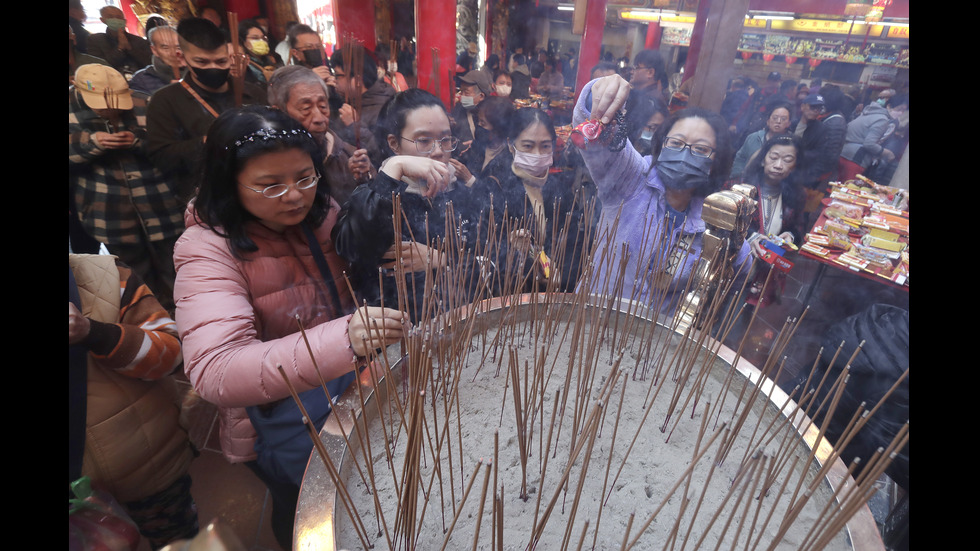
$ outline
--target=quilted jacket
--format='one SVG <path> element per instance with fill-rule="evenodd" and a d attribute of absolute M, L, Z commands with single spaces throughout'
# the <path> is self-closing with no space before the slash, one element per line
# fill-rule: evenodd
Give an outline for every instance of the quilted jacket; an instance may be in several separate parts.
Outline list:
<path fill-rule="evenodd" d="M 69 263 L 78 286 L 82 313 L 93 321 L 92 337 L 96 334 L 95 322 L 117 325 L 118 339 L 106 355 L 88 353 L 85 451 L 81 472 L 109 491 L 121 502 L 137 501 L 164 490 L 187 472 L 193 456 L 186 431 L 179 424 L 179 401 L 174 380 L 168 376 L 180 363 L 180 348 L 173 322 L 143 284 L 137 287 L 128 268 L 118 266 L 112 256 L 69 255 Z"/>
<path fill-rule="evenodd" d="M 190 206 L 184 220 L 188 229 L 175 246 L 177 323 L 184 347 L 185 372 L 200 396 L 219 407 L 222 452 L 231 463 L 254 459 L 255 433 L 244 408 L 289 399 L 289 390 L 276 368 L 281 364 L 293 385 L 301 392 L 319 385 L 319 380 L 296 321 L 296 315 L 303 321 L 317 363 L 326 381 L 355 369 L 355 357 L 346 334 L 350 316 L 335 311 L 301 228 L 291 226 L 282 234 L 250 221 L 247 232 L 259 249 L 239 259 L 232 253 L 228 240 L 195 219 Z M 327 219 L 315 232 L 340 295 L 344 312 L 353 312 L 354 306 L 342 275 L 347 266 L 336 253 L 329 237 L 339 209 L 333 201 Z"/>

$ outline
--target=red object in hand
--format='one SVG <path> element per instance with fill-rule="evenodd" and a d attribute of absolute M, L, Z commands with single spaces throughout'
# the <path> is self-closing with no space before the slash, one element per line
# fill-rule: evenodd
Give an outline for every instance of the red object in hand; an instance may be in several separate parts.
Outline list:
<path fill-rule="evenodd" d="M 102 551 L 134 551 L 139 547 L 141 536 L 138 528 L 116 500 L 106 492 L 93 489 L 89 477 L 83 477 L 71 484 L 72 492 L 76 495 L 76 499 L 69 499 L 69 551 L 83 550 Z"/>
<path fill-rule="evenodd" d="M 570 134 L 570 139 L 576 147 L 583 149 L 591 142 L 597 139 L 601 136 L 603 129 L 603 125 L 597 120 L 588 120 L 578 125 Z"/>
<path fill-rule="evenodd" d="M 770 264 L 781 272 L 788 273 L 792 268 L 794 264 L 769 249 L 765 248 L 765 244 L 763 244 L 763 255 L 760 259 Z"/>

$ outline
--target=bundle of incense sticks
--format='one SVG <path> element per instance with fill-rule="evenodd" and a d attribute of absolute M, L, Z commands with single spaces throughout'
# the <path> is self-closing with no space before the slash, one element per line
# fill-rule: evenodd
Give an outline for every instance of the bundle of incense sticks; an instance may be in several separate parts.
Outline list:
<path fill-rule="evenodd" d="M 361 145 L 361 131 L 359 123 L 363 100 L 363 94 L 362 89 L 365 51 L 363 44 L 356 40 L 353 34 L 348 33 L 342 49 L 342 60 L 348 83 L 344 95 L 354 111 L 354 123 L 355 147 L 359 149 Z"/>
<path fill-rule="evenodd" d="M 110 133 L 114 133 L 120 130 L 119 94 L 109 88 L 105 89 L 103 94 L 106 105 L 107 117 L 110 128 Z"/>
<path fill-rule="evenodd" d="M 391 549 L 479 547 L 481 538 L 490 538 L 492 549 L 507 547 L 579 549 L 610 546 L 606 532 L 615 532 L 620 549 L 650 548 L 651 540 L 666 549 L 773 549 L 797 540 L 800 549 L 821 549 L 838 541 L 845 524 L 874 494 L 876 480 L 908 442 L 908 424 L 872 457 L 857 460 L 843 477 L 831 474 L 840 454 L 908 375 L 908 371 L 872 409 L 860 408 L 836 442 L 823 439 L 847 385 L 850 362 L 861 352 L 858 347 L 839 376 L 816 379 L 817 360 L 804 383 L 785 396 L 771 383 L 785 368 L 782 356 L 806 316 L 786 321 L 755 383 L 732 368 L 716 368 L 718 351 L 742 312 L 744 285 L 739 277 L 721 283 L 720 290 L 695 312 L 669 312 L 676 298 L 667 286 L 651 286 L 651 295 L 641 302 L 623 294 L 624 281 L 656 277 L 673 232 L 667 221 L 644 228 L 649 246 L 633 252 L 612 241 L 613 232 L 571 236 L 568 220 L 552 220 L 554 259 L 577 253 L 584 268 L 575 293 L 561 294 L 517 249 L 498 245 L 516 233 L 534 231 L 537 223 L 529 217 L 505 215 L 499 225 L 491 215 L 474 243 L 463 242 L 450 205 L 443 239 L 411 235 L 451 267 L 427 271 L 422 286 L 406 272 L 396 247 L 395 276 L 399 294 L 396 307 L 404 310 L 419 292 L 423 298 L 419 321 L 400 344 L 399 355 L 385 347 L 370 355 L 365 387 L 356 384 L 356 405 L 342 470 L 319 443 L 316 448 L 338 492 L 338 523 L 347 517 L 355 538 L 366 548 L 384 543 Z M 681 469 L 646 506 L 626 513 L 615 502 L 624 489 L 636 484 L 636 443 L 658 438 L 667 446 L 683 433 L 694 448 Z M 468 386 L 491 384 L 501 396 L 499 414 L 467 410 Z M 705 285 L 703 274 L 693 269 L 682 292 L 694 292 Z M 406 226 L 397 195 L 393 223 L 398 236 Z M 372 496 L 359 511 L 351 485 Z M 826 480 L 834 487 L 831 497 L 813 504 Z M 484 438 L 471 435 L 476 414 L 482 420 Z M 637 273 L 629 273 L 626 258 L 638 253 Z M 800 526 L 803 510 L 816 509 L 808 526 Z M 477 519 L 460 534 L 461 517 Z M 736 365 L 746 340 L 743 336 L 731 365 Z M 493 276 L 472 277 L 493 265 Z M 387 374 L 400 355 L 400 372 Z M 819 411 L 825 419 L 817 426 L 811 419 Z M 483 471 L 478 498 L 473 490 Z M 801 537 L 786 539 L 793 528 Z M 813 442 L 805 449 L 801 434 Z M 378 527 L 369 534 L 365 521 Z M 501 450 L 501 432 L 509 441 Z M 530 287 L 544 292 L 523 294 Z"/>
<path fill-rule="evenodd" d="M 430 91 L 437 97 L 441 99 L 442 98 L 441 91 L 440 72 L 441 74 L 439 55 L 439 49 L 435 47 L 431 48 L 432 65 L 430 77 Z"/>
<path fill-rule="evenodd" d="M 389 62 L 393 62 L 397 65 L 399 57 L 400 49 L 397 41 L 393 39 L 389 41 Z M 394 74 L 391 74 L 392 83 L 395 84 L 396 80 Z M 388 66 L 384 67 L 385 72 L 388 72 Z M 396 91 L 402 91 L 400 90 L 396 89 Z"/>
<path fill-rule="evenodd" d="M 234 96 L 235 107 L 241 107 L 243 104 L 243 97 L 245 76 L 248 66 L 248 58 L 247 54 L 243 52 L 239 39 L 238 32 L 238 17 L 237 12 L 228 11 L 227 14 L 231 36 L 232 52 L 232 85 Z"/>

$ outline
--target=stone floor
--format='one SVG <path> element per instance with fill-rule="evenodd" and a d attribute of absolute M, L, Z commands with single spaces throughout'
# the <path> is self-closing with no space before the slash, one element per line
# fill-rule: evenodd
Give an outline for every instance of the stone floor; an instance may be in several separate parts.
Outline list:
<path fill-rule="evenodd" d="M 199 510 L 199 519 L 202 526 L 216 519 L 233 530 L 248 551 L 278 551 L 282 549 L 276 542 L 271 529 L 271 500 L 265 485 L 243 464 L 230 464 L 221 454 L 218 433 L 217 408 L 202 400 L 195 400 L 190 408 L 186 402 L 184 412 L 189 422 L 191 439 L 200 450 L 200 455 L 192 462 L 190 470 L 193 482 L 192 492 Z M 190 385 L 184 378 L 181 384 L 186 389 L 190 389 Z"/>

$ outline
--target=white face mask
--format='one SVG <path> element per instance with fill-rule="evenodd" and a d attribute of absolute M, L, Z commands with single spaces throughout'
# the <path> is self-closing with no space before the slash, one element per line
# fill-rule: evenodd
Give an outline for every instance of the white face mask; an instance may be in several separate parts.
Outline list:
<path fill-rule="evenodd" d="M 463 107 L 468 109 L 475 106 L 475 99 L 471 96 L 467 96 L 465 95 L 460 97 L 460 102 Z"/>
<path fill-rule="evenodd" d="M 546 176 L 553 163 L 553 156 L 550 154 L 541 154 L 529 153 L 515 150 L 513 165 L 517 168 L 522 170 L 535 177 L 540 178 Z"/>
<path fill-rule="evenodd" d="M 503 85 L 497 85 L 497 91 L 499 96 L 506 97 L 510 95 L 512 88 L 511 86 Z"/>

